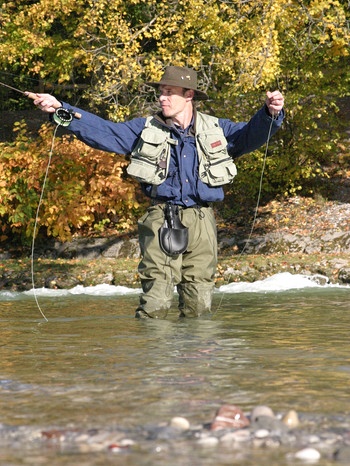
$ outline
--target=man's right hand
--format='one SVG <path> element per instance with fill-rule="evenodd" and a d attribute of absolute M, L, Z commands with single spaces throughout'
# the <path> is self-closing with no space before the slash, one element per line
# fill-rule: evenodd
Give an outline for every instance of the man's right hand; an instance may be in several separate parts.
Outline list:
<path fill-rule="evenodd" d="M 53 96 L 49 94 L 35 94 L 35 96 L 34 97 L 32 93 L 26 92 L 25 95 L 26 95 L 34 100 L 34 104 L 43 111 L 49 113 L 54 113 L 56 109 L 62 107 L 62 104 Z"/>

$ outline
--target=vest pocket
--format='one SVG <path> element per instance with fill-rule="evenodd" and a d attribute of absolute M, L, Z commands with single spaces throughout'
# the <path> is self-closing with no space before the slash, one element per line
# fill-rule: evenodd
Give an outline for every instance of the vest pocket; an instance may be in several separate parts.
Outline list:
<path fill-rule="evenodd" d="M 145 128 L 131 156 L 131 161 L 127 168 L 127 173 L 135 178 L 139 181 L 157 185 L 164 181 L 166 174 L 167 142 L 163 133 L 158 133 L 149 128 Z"/>
<path fill-rule="evenodd" d="M 137 180 L 141 182 L 144 182 L 152 184 L 156 184 L 157 174 L 159 170 L 156 164 L 150 163 L 143 159 L 138 159 L 133 157 L 130 163 L 127 168 L 127 173 L 132 176 Z"/>
<path fill-rule="evenodd" d="M 222 133 L 222 137 L 218 132 L 217 128 L 214 133 L 209 131 L 198 136 L 198 140 L 203 152 L 203 156 L 200 165 L 200 176 L 203 181 L 211 186 L 218 186 L 229 183 L 233 180 L 237 173 L 236 167 L 232 159 L 227 152 L 227 141 Z"/>
<path fill-rule="evenodd" d="M 132 155 L 136 157 L 143 157 L 147 158 L 151 161 L 156 162 L 159 160 L 163 150 L 167 144 L 165 135 L 152 130 L 151 128 L 146 128 L 142 133 L 139 141 Z"/>
<path fill-rule="evenodd" d="M 237 170 L 235 165 L 231 158 L 229 158 L 216 164 L 212 164 L 207 167 L 206 173 L 209 186 L 218 186 L 229 183 L 233 180 L 237 173 Z"/>

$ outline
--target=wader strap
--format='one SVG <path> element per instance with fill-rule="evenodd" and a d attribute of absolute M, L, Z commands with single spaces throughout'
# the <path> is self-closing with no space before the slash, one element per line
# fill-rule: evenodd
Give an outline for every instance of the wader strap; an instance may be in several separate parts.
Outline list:
<path fill-rule="evenodd" d="M 154 201 L 156 197 L 157 193 L 157 185 L 153 185 L 151 191 L 151 197 L 152 201 Z"/>

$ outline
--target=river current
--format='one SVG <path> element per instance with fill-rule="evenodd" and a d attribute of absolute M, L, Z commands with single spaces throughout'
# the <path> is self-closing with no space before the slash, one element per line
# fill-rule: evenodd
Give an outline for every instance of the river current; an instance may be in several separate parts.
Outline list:
<path fill-rule="evenodd" d="M 166 320 L 138 320 L 133 317 L 140 291 L 104 285 L 88 288 L 78 287 L 72 290 L 36 290 L 37 298 L 48 322 L 42 318 L 34 300 L 33 291 L 24 293 L 0 292 L 0 352 L 1 356 L 0 389 L 0 465 L 106 465 L 110 464 L 141 465 L 251 465 L 268 466 L 284 464 L 287 451 L 258 451 L 242 460 L 236 452 L 220 448 L 202 449 L 192 440 L 177 442 L 155 439 L 118 453 L 96 448 L 72 448 L 62 439 L 57 440 L 55 432 L 83 432 L 121 430 L 134 438 L 147 426 L 158 426 L 168 422 L 175 416 L 185 417 L 193 425 L 203 425 L 212 421 L 218 408 L 223 404 L 235 404 L 248 413 L 257 405 L 268 405 L 278 414 L 294 409 L 305 423 L 312 419 L 314 424 L 338 429 L 344 416 L 349 416 L 350 376 L 350 288 L 318 284 L 317 280 L 297 275 L 280 274 L 260 282 L 226 285 L 215 293 L 212 317 L 178 320 L 175 307 Z M 36 439 L 44 432 L 49 432 L 46 443 Z"/>

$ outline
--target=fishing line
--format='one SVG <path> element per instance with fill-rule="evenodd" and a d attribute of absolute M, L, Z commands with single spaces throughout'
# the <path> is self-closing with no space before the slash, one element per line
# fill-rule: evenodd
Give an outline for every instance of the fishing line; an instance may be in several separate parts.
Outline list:
<path fill-rule="evenodd" d="M 36 213 L 33 232 L 31 252 L 31 269 L 32 289 L 35 301 L 38 308 L 45 321 L 48 322 L 48 320 L 45 315 L 39 304 L 35 288 L 34 271 L 34 261 L 35 241 L 39 220 L 39 216 L 40 208 L 42 203 L 46 185 L 49 170 L 51 163 L 56 135 L 59 125 L 57 125 L 54 132 L 49 153 L 49 156 L 44 178 L 40 196 L 37 208 Z"/>
<path fill-rule="evenodd" d="M 35 301 L 38 308 L 42 316 L 47 323 L 49 321 L 46 317 L 39 304 L 37 296 L 35 289 L 34 274 L 34 258 L 35 240 L 38 222 L 40 209 L 43 198 L 49 167 L 50 167 L 53 150 L 56 133 L 58 126 L 56 126 L 53 137 L 49 154 L 49 159 L 45 174 L 44 180 L 37 208 L 33 232 L 31 252 L 31 273 L 32 289 Z M 0 81 L 0 85 L 7 88 L 17 92 L 30 98 L 34 99 L 38 96 L 34 93 L 30 92 L 25 92 L 21 90 Z"/>
<path fill-rule="evenodd" d="M 52 116 L 53 121 L 57 124 L 53 134 L 47 167 L 46 168 L 44 179 L 38 204 L 34 224 L 32 241 L 31 252 L 31 272 L 32 290 L 36 304 L 42 316 L 46 322 L 49 322 L 39 304 L 35 288 L 34 271 L 34 261 L 35 241 L 39 220 L 39 214 L 44 194 L 53 152 L 56 135 L 59 125 L 64 127 L 69 125 L 73 118 L 81 119 L 81 114 L 77 113 L 70 109 L 57 108 Z M 19 93 L 33 100 L 37 98 L 39 94 L 27 91 L 23 91 L 0 81 L 0 85 Z"/>
<path fill-rule="evenodd" d="M 39 304 L 35 288 L 34 273 L 34 260 L 35 240 L 39 218 L 39 213 L 43 198 L 49 169 L 50 168 L 53 151 L 56 134 L 59 124 L 57 124 L 53 136 L 49 153 L 49 158 L 45 174 L 38 205 L 37 208 L 34 225 L 32 241 L 31 254 L 31 273 L 32 289 L 35 301 L 38 308 L 42 316 L 47 323 L 48 321 L 45 315 Z M 37 94 L 32 92 L 26 92 L 9 85 L 0 81 L 0 85 L 7 88 L 17 92 L 30 98 L 34 100 L 37 98 Z"/>
<path fill-rule="evenodd" d="M 261 172 L 259 185 L 258 196 L 253 219 L 252 225 L 247 239 L 242 250 L 234 262 L 233 267 L 236 267 L 240 260 L 252 236 L 255 226 L 256 222 L 261 198 L 262 190 L 263 180 L 266 164 L 266 162 L 271 134 L 274 118 L 271 118 L 271 120 L 268 132 L 266 144 Z M 225 293 L 221 292 L 221 298 L 215 313 L 219 312 L 223 299 Z M 228 282 L 229 284 L 232 273 L 228 276 Z"/>
<path fill-rule="evenodd" d="M 250 240 L 255 227 L 256 219 L 257 221 L 258 210 L 260 203 L 260 199 L 261 199 L 263 179 L 265 170 L 267 156 L 269 144 L 269 142 L 271 135 L 273 120 L 271 118 L 271 122 L 269 127 L 266 146 L 264 155 L 263 160 L 262 168 L 261 172 L 259 185 L 258 196 L 256 205 L 252 224 L 250 232 L 244 246 L 237 259 L 236 260 L 235 265 L 236 265 L 242 256 Z"/>

